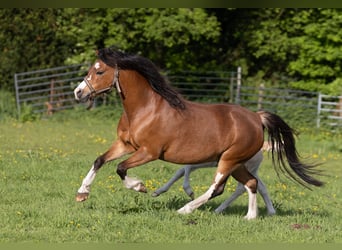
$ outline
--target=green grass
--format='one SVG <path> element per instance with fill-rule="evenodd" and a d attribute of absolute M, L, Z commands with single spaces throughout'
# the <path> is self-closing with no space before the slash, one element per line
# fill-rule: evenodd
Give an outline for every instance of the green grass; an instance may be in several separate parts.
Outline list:
<path fill-rule="evenodd" d="M 303 130 L 298 140 L 298 150 L 305 157 L 315 161 L 325 163 L 321 166 L 330 176 L 321 177 L 327 184 L 323 187 L 310 191 L 286 179 L 278 180 L 266 153 L 264 162 L 260 170 L 260 175 L 266 184 L 277 211 L 277 216 L 267 217 L 264 203 L 258 195 L 259 217 L 252 222 L 242 219 L 247 210 L 247 196 L 243 195 L 222 214 L 217 216 L 213 211 L 234 189 L 235 181 L 230 179 L 224 194 L 210 201 L 190 215 L 180 215 L 175 211 L 189 201 L 181 188 L 181 182 L 177 182 L 169 192 L 153 199 L 150 195 L 154 189 L 160 187 L 177 169 L 178 165 L 157 161 L 129 171 L 130 176 L 136 176 L 144 180 L 149 190 L 149 194 L 141 194 L 124 188 L 115 170 L 118 160 L 110 163 L 102 168 L 94 182 L 89 200 L 83 203 L 76 203 L 74 197 L 77 190 L 96 157 L 107 150 L 116 136 L 116 125 L 119 112 L 77 111 L 58 114 L 51 118 L 39 121 L 22 123 L 9 119 L 0 123 L 0 212 L 0 242 L 86 242 L 125 243 L 129 242 L 192 243 L 246 243 L 251 242 L 342 243 L 342 215 L 341 164 L 342 158 L 341 135 L 309 130 Z M 191 182 L 197 196 L 202 193 L 209 187 L 215 169 L 204 169 L 193 173 Z"/>

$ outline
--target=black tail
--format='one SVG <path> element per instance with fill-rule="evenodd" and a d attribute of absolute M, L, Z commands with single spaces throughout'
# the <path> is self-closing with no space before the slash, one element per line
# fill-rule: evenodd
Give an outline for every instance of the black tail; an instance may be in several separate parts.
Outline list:
<path fill-rule="evenodd" d="M 307 184 L 310 184 L 316 186 L 322 186 L 324 183 L 312 177 L 311 175 L 319 174 L 320 170 L 314 169 L 317 165 L 309 165 L 305 164 L 300 161 L 298 153 L 295 147 L 295 140 L 294 136 L 295 132 L 290 126 L 277 115 L 266 111 L 261 111 L 257 113 L 260 115 L 264 128 L 266 128 L 272 148 L 272 159 L 274 166 L 278 166 L 281 171 L 287 176 L 289 175 L 290 177 L 302 185 L 310 189 Z M 288 164 L 293 171 L 292 173 L 285 162 L 286 157 Z"/>

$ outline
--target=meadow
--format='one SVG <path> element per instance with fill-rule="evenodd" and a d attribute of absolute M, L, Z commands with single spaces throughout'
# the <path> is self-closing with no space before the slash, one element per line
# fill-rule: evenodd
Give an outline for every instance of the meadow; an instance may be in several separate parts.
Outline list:
<path fill-rule="evenodd" d="M 101 169 L 94 182 L 89 200 L 82 203 L 75 202 L 75 195 L 83 178 L 87 173 L 96 157 L 107 150 L 116 136 L 116 125 L 121 111 L 96 110 L 88 111 L 82 109 L 63 112 L 44 119 L 24 123 L 14 119 L 7 119 L 0 122 L 0 242 L 33 242 L 56 243 L 95 242 L 108 243 L 255 243 L 342 243 L 342 173 L 341 169 L 342 153 L 342 134 L 301 128 L 297 142 L 298 150 L 306 161 L 323 163 L 320 167 L 327 176 L 318 177 L 327 183 L 321 188 L 315 188 L 311 191 L 283 177 L 278 178 L 266 153 L 259 174 L 267 186 L 277 212 L 276 216 L 267 216 L 264 203 L 258 195 L 259 216 L 256 220 L 248 221 L 243 218 L 247 211 L 247 194 L 243 195 L 237 200 L 222 214 L 216 214 L 212 211 L 235 190 L 236 181 L 230 178 L 224 194 L 212 200 L 190 215 L 180 215 L 175 211 L 190 200 L 182 190 L 181 182 L 177 182 L 167 193 L 155 198 L 151 197 L 152 192 L 166 182 L 180 166 L 162 161 L 156 161 L 128 171 L 129 175 L 141 178 L 148 188 L 148 193 L 144 194 L 125 189 L 116 173 L 117 160 L 106 165 Z M 191 174 L 191 183 L 196 195 L 203 193 L 209 186 L 213 177 L 214 169 L 203 169 Z"/>

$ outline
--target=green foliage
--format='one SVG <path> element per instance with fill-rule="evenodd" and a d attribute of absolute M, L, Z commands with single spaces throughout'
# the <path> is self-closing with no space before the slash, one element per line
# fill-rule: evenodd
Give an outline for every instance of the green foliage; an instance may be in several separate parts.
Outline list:
<path fill-rule="evenodd" d="M 335 87 L 337 79 L 341 77 L 342 59 L 342 54 L 341 50 L 342 42 L 342 34 L 340 28 L 342 24 L 342 9 L 268 9 L 258 15 L 261 22 L 257 22 L 253 27 L 245 32 L 244 37 L 250 36 L 247 44 L 250 49 L 253 49 L 252 62 L 257 62 L 256 69 L 264 68 L 266 78 L 274 72 L 282 72 L 300 80 L 292 82 L 290 86 L 301 89 L 311 91 L 320 91 L 331 94 L 340 95 L 342 90 L 338 87 Z"/>
<path fill-rule="evenodd" d="M 28 105 L 25 103 L 21 105 L 21 110 L 19 115 L 19 119 L 17 119 L 21 122 L 31 122 L 39 119 L 42 116 L 38 113 L 35 113 L 32 108 L 32 106 Z"/>
<path fill-rule="evenodd" d="M 16 105 L 15 98 L 12 92 L 9 91 L 4 89 L 0 89 L 0 121 L 3 120 L 7 120 L 5 119 L 17 117 L 17 109 Z"/>
<path fill-rule="evenodd" d="M 9 89 L 13 89 L 13 77 L 14 73 L 62 65 L 65 59 L 70 52 L 74 43 L 72 39 L 64 34 L 60 35 L 58 31 L 60 27 L 57 22 L 57 17 L 62 16 L 64 11 L 61 9 L 22 9 L 0 9 L 0 58 L 0 67 L 2 71 L 2 76 L 0 79 L 0 85 Z"/>
<path fill-rule="evenodd" d="M 15 119 L 21 122 L 35 121 L 41 117 L 41 115 L 33 112 L 33 110 L 31 106 L 25 103 L 21 105 L 21 110 L 20 115 L 18 115 L 18 111 L 14 94 L 10 91 L 4 89 L 0 89 L 0 121 L 12 120 Z"/>
<path fill-rule="evenodd" d="M 122 49 L 148 57 L 162 69 L 175 71 L 186 70 L 229 70 L 242 65 L 244 77 L 252 77 L 258 74 L 265 80 L 270 80 L 277 74 L 289 75 L 297 79 L 285 84 L 289 87 L 338 95 L 341 95 L 341 69 L 342 55 L 341 51 L 342 39 L 341 29 L 342 9 L 320 9 L 316 8 L 304 9 L 278 8 L 266 9 L 238 9 L 166 8 L 162 9 L 148 8 L 125 9 L 125 8 L 101 9 L 64 8 L 66 9 L 0 9 L 0 51 L 2 76 L 0 84 L 7 89 L 13 89 L 13 73 L 55 66 L 93 61 L 95 57 L 95 50 L 107 46 L 116 45 Z"/>
<path fill-rule="evenodd" d="M 198 46 L 214 44 L 220 35 L 219 23 L 215 16 L 208 15 L 204 9 L 181 9 L 93 9 L 88 11 L 82 20 L 82 14 L 79 20 L 83 29 L 78 29 L 74 34 L 80 53 L 72 56 L 67 59 L 68 62 L 73 63 L 94 58 L 94 50 L 102 47 L 115 45 L 122 49 L 142 54 L 144 56 L 149 58 L 160 66 L 173 69 L 177 68 L 194 69 L 204 62 L 198 60 L 201 57 L 207 57 L 213 49 L 212 47 L 205 48 L 198 52 Z"/>

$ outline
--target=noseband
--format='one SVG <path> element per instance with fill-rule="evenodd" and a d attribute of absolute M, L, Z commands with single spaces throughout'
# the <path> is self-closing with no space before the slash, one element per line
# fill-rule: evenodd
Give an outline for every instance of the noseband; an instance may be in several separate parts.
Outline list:
<path fill-rule="evenodd" d="M 95 90 L 91 83 L 90 83 L 85 76 L 84 81 L 85 82 L 90 91 L 89 97 L 90 103 L 88 107 L 88 110 L 93 105 L 94 99 L 97 95 L 108 92 L 112 90 L 115 86 L 118 92 L 118 93 L 122 95 L 122 92 L 120 87 L 119 78 L 119 68 L 117 67 L 115 67 L 114 77 L 112 83 L 107 87 L 97 90 Z"/>

